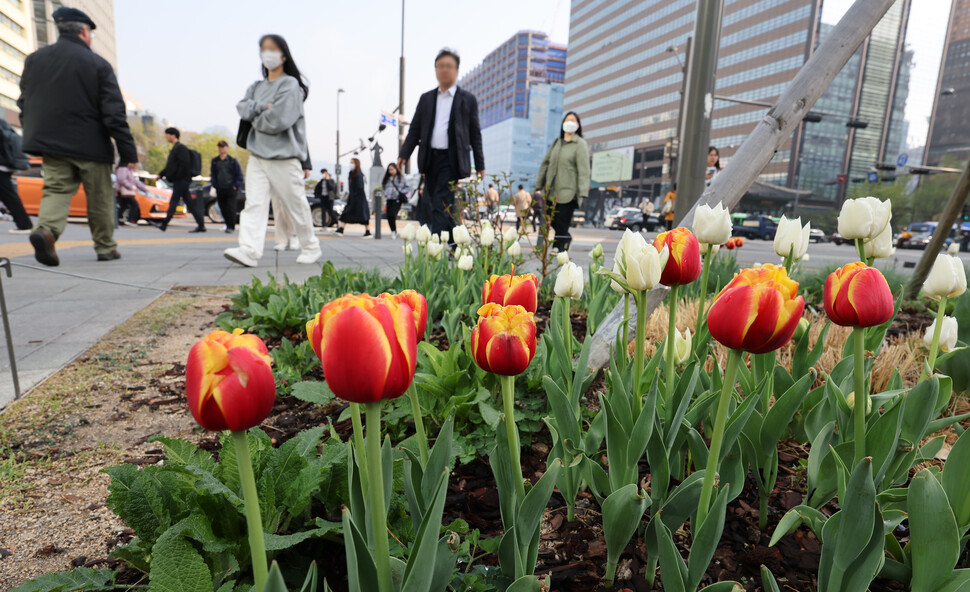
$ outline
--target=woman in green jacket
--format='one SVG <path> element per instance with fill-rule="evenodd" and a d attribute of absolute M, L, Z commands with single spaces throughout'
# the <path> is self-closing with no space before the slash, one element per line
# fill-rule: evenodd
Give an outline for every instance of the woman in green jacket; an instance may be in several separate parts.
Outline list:
<path fill-rule="evenodd" d="M 574 211 L 588 195 L 590 182 L 590 167 L 588 146 L 582 136 L 582 129 L 579 117 L 575 112 L 568 112 L 563 119 L 560 135 L 550 147 L 541 165 L 537 180 L 538 187 L 545 192 L 547 203 L 547 211 L 552 211 L 552 226 L 555 232 L 553 248 L 562 251 L 568 250 L 571 242 L 571 236 L 569 232 Z"/>

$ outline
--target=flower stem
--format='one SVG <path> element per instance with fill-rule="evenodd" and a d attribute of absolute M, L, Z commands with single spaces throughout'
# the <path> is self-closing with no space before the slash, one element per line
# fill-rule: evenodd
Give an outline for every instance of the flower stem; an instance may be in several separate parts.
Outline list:
<path fill-rule="evenodd" d="M 247 523 L 248 535 L 256 590 L 263 590 L 268 576 L 268 570 L 259 500 L 253 470 L 247 436 L 245 431 L 231 431 L 237 460 L 237 465 L 243 494 Z"/>
<path fill-rule="evenodd" d="M 568 396 L 571 396 L 573 384 L 573 363 L 572 344 L 573 338 L 570 311 L 571 298 L 566 297 L 561 298 L 563 306 L 562 305 L 563 312 L 562 316 L 564 345 L 567 356 L 566 359 L 568 366 L 566 392 Z"/>
<path fill-rule="evenodd" d="M 626 350 L 629 343 L 628 334 L 628 329 L 630 314 L 630 308 L 629 304 L 630 294 L 625 292 L 624 297 L 624 314 L 622 331 L 624 358 L 625 360 Z"/>
<path fill-rule="evenodd" d="M 854 386 L 855 386 L 853 415 L 855 446 L 855 465 L 865 459 L 865 431 L 866 423 L 865 419 L 869 393 L 866 386 L 865 365 L 864 357 L 865 353 L 865 329 L 861 327 L 853 328 L 854 338 Z"/>
<path fill-rule="evenodd" d="M 363 430 L 360 407 L 360 403 L 351 402 L 350 407 L 352 419 L 354 444 L 358 465 L 362 473 L 366 473 L 365 445 L 364 441 Z"/>
<path fill-rule="evenodd" d="M 705 307 L 709 274 L 712 245 L 708 245 L 706 252 L 704 253 L 700 288 L 700 295 L 695 332 L 695 336 L 699 335 L 705 318 Z"/>
<path fill-rule="evenodd" d="M 666 358 L 667 366 L 666 381 L 667 385 L 666 394 L 666 398 L 668 402 L 672 400 L 675 381 L 675 363 L 676 319 L 676 309 L 678 302 L 677 298 L 679 286 L 675 285 L 670 287 L 669 315 L 667 339 L 666 344 Z"/>
<path fill-rule="evenodd" d="M 634 297 L 636 305 L 636 325 L 634 355 L 633 412 L 633 418 L 634 424 L 640 415 L 642 408 L 642 378 L 644 362 L 646 316 L 645 311 L 646 292 L 639 292 Z"/>
<path fill-rule="evenodd" d="M 381 434 L 381 401 L 374 403 L 368 403 L 366 410 L 367 436 L 368 478 L 370 485 L 368 489 L 370 505 L 369 512 L 372 522 L 372 533 L 374 558 L 377 568 L 378 584 L 379 592 L 392 592 L 392 587 L 389 557 L 389 547 L 386 523 L 384 489 L 382 481 Z"/>
<path fill-rule="evenodd" d="M 418 443 L 421 461 L 423 466 L 427 466 L 429 453 L 428 448 L 428 442 L 426 433 L 419 399 L 413 381 L 408 388 L 407 393 L 411 403 L 413 416 L 415 425 L 416 436 Z"/>
<path fill-rule="evenodd" d="M 930 372 L 934 370 L 937 357 L 947 299 L 946 295 L 940 298 L 936 316 L 933 336 L 928 359 L 928 364 Z M 920 375 L 919 383 L 927 377 L 926 368 L 925 364 Z"/>
<path fill-rule="evenodd" d="M 513 477 L 516 487 L 516 508 L 525 498 L 524 481 L 522 473 L 520 455 L 521 453 L 517 429 L 514 418 L 514 376 L 500 376 L 502 390 L 505 419 L 508 443 L 513 471 Z"/>
<path fill-rule="evenodd" d="M 697 524 L 692 527 L 696 530 L 704 522 L 710 507 L 714 484 L 714 478 L 717 473 L 730 401 L 733 392 L 742 355 L 740 350 L 729 349 L 721 393 L 719 398 L 710 450 L 706 467 L 697 514 Z"/>
<path fill-rule="evenodd" d="M 865 255 L 865 251 L 863 239 L 855 238 L 855 244 L 859 257 L 860 261 L 866 263 L 867 259 Z"/>

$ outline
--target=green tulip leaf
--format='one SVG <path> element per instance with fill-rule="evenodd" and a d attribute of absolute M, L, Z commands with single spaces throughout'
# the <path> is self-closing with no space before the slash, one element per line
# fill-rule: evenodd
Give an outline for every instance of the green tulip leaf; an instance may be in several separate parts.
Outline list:
<path fill-rule="evenodd" d="M 912 592 L 936 592 L 954 568 L 961 550 L 958 528 L 944 488 L 936 477 L 929 471 L 924 469 L 914 477 L 909 487 L 908 504 L 910 539 L 909 549 L 911 554 L 913 575 L 911 585 Z"/>

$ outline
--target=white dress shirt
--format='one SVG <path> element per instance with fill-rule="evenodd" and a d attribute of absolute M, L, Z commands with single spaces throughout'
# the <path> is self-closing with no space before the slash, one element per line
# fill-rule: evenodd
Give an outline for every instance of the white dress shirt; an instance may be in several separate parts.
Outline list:
<path fill-rule="evenodd" d="M 431 149 L 447 150 L 449 146 L 448 131 L 450 120 L 450 115 L 456 90 L 456 84 L 444 91 L 439 88 L 437 92 L 435 120 L 431 138 Z"/>

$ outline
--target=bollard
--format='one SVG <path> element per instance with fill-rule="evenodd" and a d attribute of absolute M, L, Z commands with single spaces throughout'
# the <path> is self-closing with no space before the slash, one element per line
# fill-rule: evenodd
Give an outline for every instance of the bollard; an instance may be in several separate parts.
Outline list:
<path fill-rule="evenodd" d="M 379 187 L 373 190 L 373 209 L 375 216 L 375 223 L 374 240 L 380 240 L 381 238 L 383 202 L 383 194 L 382 189 Z"/>
<path fill-rule="evenodd" d="M 0 281 L 0 314 L 2 318 L 11 371 L 13 379 L 15 400 L 19 399 L 21 394 L 12 337 L 5 298 L 2 285 L 2 281 Z M 7 277 L 12 277 L 12 269 L 10 260 L 3 256 L 0 260 L 0 268 L 5 269 Z"/>

